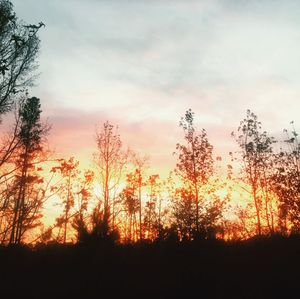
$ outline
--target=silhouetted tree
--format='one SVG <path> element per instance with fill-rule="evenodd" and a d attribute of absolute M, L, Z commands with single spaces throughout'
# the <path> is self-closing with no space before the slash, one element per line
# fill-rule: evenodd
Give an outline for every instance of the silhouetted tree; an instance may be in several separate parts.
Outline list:
<path fill-rule="evenodd" d="M 148 157 L 145 156 L 143 157 L 138 154 L 133 152 L 132 155 L 132 159 L 133 165 L 135 168 L 135 176 L 137 184 L 137 193 L 139 205 L 139 239 L 142 240 L 143 238 L 143 230 L 142 215 L 143 211 L 142 196 L 142 191 L 143 185 L 144 187 L 146 183 L 144 180 L 144 174 Z"/>
<path fill-rule="evenodd" d="M 88 232 L 88 224 L 86 220 L 88 217 L 87 213 L 89 201 L 92 196 L 92 185 L 94 178 L 94 173 L 90 170 L 85 170 L 84 174 L 82 179 L 79 179 L 78 186 L 78 190 L 75 194 L 75 202 L 76 210 L 73 221 L 72 226 L 76 230 L 77 234 L 77 242 L 82 242 L 87 238 Z"/>
<path fill-rule="evenodd" d="M 41 22 L 37 25 L 27 25 L 18 19 L 13 10 L 13 6 L 11 2 L 7 0 L 1 0 L 0 3 L 0 115 L 7 112 L 11 109 L 17 93 L 24 91 L 27 87 L 31 86 L 34 80 L 34 71 L 37 66 L 36 60 L 39 50 L 40 41 L 37 35 L 38 30 L 45 25 Z"/>
<path fill-rule="evenodd" d="M 234 136 L 241 149 L 242 159 L 242 167 L 244 182 L 250 186 L 256 213 L 257 229 L 258 236 L 262 234 L 262 222 L 261 224 L 263 209 L 263 199 L 265 203 L 265 216 L 270 232 L 274 231 L 274 227 L 270 223 L 270 211 L 272 211 L 270 207 L 270 194 L 269 185 L 270 187 L 268 170 L 270 170 L 272 166 L 272 156 L 273 148 L 272 146 L 275 141 L 273 137 L 269 137 L 266 131 L 262 131 L 261 124 L 256 115 L 249 110 L 247 110 L 246 118 L 241 121 L 238 130 L 238 136 L 232 135 Z"/>
<path fill-rule="evenodd" d="M 18 137 L 20 124 L 20 113 L 16 108 L 15 113 L 15 121 L 11 130 L 7 133 L 3 134 L 1 147 L 0 150 L 0 212 L 0 232 L 1 236 L 0 240 L 1 244 L 6 242 L 9 234 L 12 222 L 11 218 L 13 214 L 12 209 L 12 198 L 14 190 L 14 176 L 19 166 L 14 163 L 19 157 L 19 152 L 18 150 L 21 145 L 21 141 Z"/>
<path fill-rule="evenodd" d="M 97 174 L 102 192 L 103 200 L 103 221 L 112 226 L 114 230 L 115 214 L 115 200 L 117 196 L 116 194 L 123 172 L 127 159 L 127 155 L 122 148 L 122 142 L 119 134 L 118 133 L 118 128 L 106 121 L 103 125 L 101 129 L 96 131 L 96 139 L 98 151 L 94 156 L 94 158 L 97 168 Z M 112 214 L 112 220 L 109 219 Z"/>
<path fill-rule="evenodd" d="M 63 240 L 62 238 L 63 243 L 66 243 L 68 234 L 67 235 L 68 228 L 68 224 L 71 223 L 71 218 L 73 218 L 75 214 L 71 214 L 71 210 L 74 206 L 75 202 L 75 194 L 77 191 L 75 184 L 77 184 L 78 177 L 80 173 L 79 166 L 79 161 L 76 161 L 73 156 L 67 160 L 62 158 L 59 165 L 52 168 L 52 172 L 57 172 L 61 175 L 62 179 L 60 186 L 55 187 L 59 189 L 59 194 L 62 200 L 63 210 L 63 214 L 56 219 L 58 228 L 63 228 Z M 59 231 L 59 237 L 60 235 L 60 230 Z"/>
<path fill-rule="evenodd" d="M 159 175 L 158 174 L 154 175 L 150 175 L 146 183 L 146 188 L 147 186 L 149 191 L 148 194 L 148 199 L 146 202 L 144 214 L 144 221 L 145 233 L 147 233 L 147 239 L 153 240 L 158 237 L 159 231 L 161 224 L 161 217 L 162 213 L 161 200 L 160 191 L 161 193 L 161 183 L 159 179 Z"/>
<path fill-rule="evenodd" d="M 273 189 L 277 196 L 279 201 L 279 226 L 282 233 L 287 234 L 289 230 L 295 233 L 300 233 L 300 146 L 297 133 L 293 125 L 293 128 L 291 132 L 284 130 L 286 134 L 286 139 L 284 140 L 285 146 L 281 148 L 279 152 L 275 155 L 274 170 L 273 168 L 274 174 L 272 178 Z M 291 122 L 292 126 L 293 122 Z"/>
<path fill-rule="evenodd" d="M 36 166 L 37 164 L 45 159 L 45 154 L 43 146 L 45 142 L 45 137 L 49 130 L 49 126 L 42 123 L 40 119 L 41 110 L 40 100 L 34 96 L 21 101 L 19 110 L 20 120 L 17 136 L 19 140 L 18 157 L 14 162 L 17 170 L 14 177 L 12 197 L 13 197 L 13 216 L 9 243 L 20 243 L 25 232 L 36 225 L 36 220 L 40 217 L 39 213 L 43 203 L 42 198 L 45 192 L 37 186 L 45 180 L 38 174 L 42 169 Z"/>
<path fill-rule="evenodd" d="M 133 240 L 135 241 L 138 239 L 137 234 L 138 231 L 136 214 L 140 211 L 139 190 L 139 181 L 140 177 L 139 173 L 136 169 L 134 172 L 127 174 L 126 181 L 126 185 L 123 189 L 119 196 L 120 196 L 122 203 L 124 207 L 125 215 L 125 238 L 128 242 Z"/>
<path fill-rule="evenodd" d="M 183 129 L 185 134 L 184 138 L 185 140 L 185 144 L 177 144 L 176 148 L 179 154 L 178 159 L 179 161 L 176 166 L 175 172 L 183 181 L 186 186 L 186 190 L 181 194 L 185 194 L 184 198 L 188 198 L 185 203 L 186 205 L 189 201 L 189 207 L 192 211 L 195 202 L 194 216 L 192 218 L 195 223 L 195 228 L 198 233 L 199 231 L 199 203 L 204 195 L 200 193 L 200 188 L 206 184 L 213 173 L 213 163 L 212 152 L 213 148 L 208 140 L 206 131 L 203 128 L 201 132 L 198 136 L 195 131 L 194 120 L 194 113 L 189 109 L 181 120 L 180 125 Z"/>
<path fill-rule="evenodd" d="M 198 221 L 198 231 L 197 229 L 196 214 L 197 216 L 195 195 L 191 187 L 189 188 L 184 187 L 180 188 L 176 188 L 175 192 L 172 199 L 174 202 L 172 208 L 172 215 L 174 218 L 174 224 L 177 229 L 181 239 L 188 240 L 192 240 L 195 235 L 199 232 L 199 218 Z"/>

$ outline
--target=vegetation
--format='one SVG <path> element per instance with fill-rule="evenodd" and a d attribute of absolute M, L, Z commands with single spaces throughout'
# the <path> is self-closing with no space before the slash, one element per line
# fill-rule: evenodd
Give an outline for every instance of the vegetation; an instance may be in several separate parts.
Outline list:
<path fill-rule="evenodd" d="M 56 159 L 51 155 L 52 167 L 44 167 L 49 161 L 49 155 L 45 147 L 49 126 L 41 122 L 40 100 L 34 97 L 30 98 L 20 98 L 13 133 L 3 140 L 3 161 L 0 186 L 1 190 L 0 224 L 1 244 L 10 244 L 52 242 L 73 243 L 80 240 L 83 233 L 97 235 L 123 243 L 142 241 L 153 242 L 175 237 L 179 240 L 189 240 L 217 238 L 228 240 L 245 239 L 255 236 L 287 235 L 299 233 L 299 146 L 295 129 L 284 142 L 287 146 L 276 152 L 273 146 L 277 141 L 261 128 L 261 124 L 254 113 L 249 111 L 234 134 L 241 151 L 233 155 L 236 170 L 229 164 L 230 174 L 227 178 L 218 173 L 214 166 L 221 158 L 214 159 L 212 146 L 204 129 L 198 135 L 194 123 L 194 113 L 188 109 L 180 124 L 184 131 L 184 143 L 176 145 L 178 162 L 174 170 L 166 180 L 162 180 L 158 174 L 147 174 L 146 160 L 132 151 L 123 149 L 120 135 L 115 130 L 114 125 L 106 122 L 97 134 L 97 151 L 94 156 L 95 166 L 94 170 L 81 171 L 79 162 L 73 157 L 66 159 Z M 44 230 L 39 234 L 37 228 L 44 226 L 41 221 L 43 206 L 47 199 L 54 195 L 60 199 L 62 211 L 53 226 L 46 228 L 49 237 L 45 239 Z M 239 203 L 246 203 L 243 207 L 233 204 L 233 193 L 239 193 Z M 93 191 L 96 186 L 100 189 L 99 195 Z M 36 237 L 32 238 L 34 232 Z"/>
<path fill-rule="evenodd" d="M 10 111 L 18 94 L 24 92 L 26 88 L 32 85 L 35 77 L 34 71 L 37 66 L 36 60 L 39 49 L 40 41 L 37 34 L 40 28 L 45 25 L 42 22 L 37 25 L 25 24 L 17 18 L 13 10 L 13 6 L 11 2 L 7 0 L 1 0 L 0 5 L 0 71 L 1 75 L 0 80 L 0 114 Z"/>
<path fill-rule="evenodd" d="M 11 294 L 12 283 L 9 278 L 23 277 L 22 270 L 31 267 L 31 274 L 20 281 L 20 288 L 32 292 L 31 281 L 35 281 L 37 292 L 64 281 L 61 291 L 66 297 L 80 290 L 93 297 L 97 292 L 99 280 L 103 293 L 113 290 L 115 296 L 124 289 L 128 295 L 133 288 L 142 297 L 156 297 L 156 291 L 163 298 L 173 295 L 184 297 L 198 290 L 199 279 L 202 294 L 209 294 L 211 298 L 220 298 L 223 294 L 232 292 L 232 281 L 239 286 L 241 295 L 236 298 L 262 297 L 282 291 L 284 284 L 272 289 L 269 283 L 287 283 L 280 277 L 273 277 L 274 262 L 287 263 L 279 265 L 280 271 L 287 271 L 300 265 L 296 252 L 300 248 L 300 147 L 297 133 L 293 126 L 290 132 L 285 129 L 282 140 L 277 140 L 264 130 L 257 116 L 249 109 L 233 134 L 240 151 L 231 155 L 233 164 L 229 165 L 227 176 L 215 167 L 223 158 L 214 156 L 213 146 L 205 129 L 197 130 L 195 114 L 191 109 L 187 110 L 178 125 L 183 131 L 183 140 L 175 145 L 177 163 L 167 179 L 162 179 L 159 173 L 149 173 L 147 157 L 125 148 L 117 126 L 106 121 L 97 128 L 93 169 L 82 170 L 75 157 L 57 157 L 48 150 L 47 137 L 50 132 L 50 126 L 42 121 L 41 101 L 36 97 L 30 97 L 27 89 L 31 86 L 35 77 L 36 59 L 39 49 L 38 31 L 44 24 L 28 25 L 17 19 L 10 1 L 0 0 L 0 115 L 11 112 L 14 116 L 14 122 L 10 132 L 3 135 L 0 151 L 0 251 L 0 261 L 8 286 L 2 289 L 2 294 Z M 47 214 L 45 207 L 49 199 L 54 197 L 59 202 L 58 208 L 62 212 L 51 225 L 46 225 L 44 219 Z M 254 273 L 259 283 L 252 289 L 246 285 Z M 259 273 L 255 264 L 258 260 L 262 263 L 263 274 Z M 238 275 L 243 269 L 249 269 L 245 279 Z M 57 264 L 63 271 L 53 278 L 51 274 L 57 271 Z M 296 290 L 298 284 L 293 277 L 290 282 Z M 281 141 L 282 147 L 274 147 Z M 264 261 L 266 253 L 271 255 Z"/>

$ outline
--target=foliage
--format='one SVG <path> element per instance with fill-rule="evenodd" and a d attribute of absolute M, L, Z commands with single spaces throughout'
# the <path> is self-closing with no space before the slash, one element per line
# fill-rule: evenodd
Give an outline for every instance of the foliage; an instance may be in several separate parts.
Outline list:
<path fill-rule="evenodd" d="M 40 212 L 42 208 L 45 192 L 43 188 L 44 178 L 39 174 L 43 169 L 36 166 L 45 159 L 45 152 L 43 146 L 45 142 L 44 136 L 48 133 L 49 127 L 41 123 L 40 116 L 41 112 L 40 105 L 40 100 L 34 97 L 24 99 L 20 103 L 19 112 L 20 120 L 17 135 L 18 142 L 17 155 L 14 161 L 15 169 L 14 179 L 11 185 L 12 189 L 9 200 L 13 209 L 13 218 L 10 230 L 10 238 L 9 243 L 20 243 L 25 233 L 39 224 L 38 220 L 41 216 Z"/>
<path fill-rule="evenodd" d="M 11 2 L 6 0 L 1 0 L 0 3 L 0 83 L 0 115 L 9 111 L 10 111 L 18 93 L 23 91 L 28 87 L 32 85 L 34 81 L 34 71 L 37 66 L 36 60 L 39 50 L 40 41 L 37 35 L 40 28 L 45 25 L 42 22 L 37 25 L 27 25 L 18 19 L 13 10 L 13 6 Z"/>
<path fill-rule="evenodd" d="M 291 227 L 292 232 L 300 233 L 300 147 L 298 139 L 298 135 L 294 128 L 293 129 L 290 134 L 287 130 L 284 130 L 287 138 L 284 141 L 287 149 L 281 148 L 280 152 L 275 155 L 274 170 L 272 178 L 272 185 L 273 189 L 276 194 L 279 201 L 279 211 L 280 215 L 279 220 L 279 225 L 282 232 L 286 234 L 288 231 L 289 222 Z"/>
<path fill-rule="evenodd" d="M 262 235 L 262 218 L 264 213 L 270 233 L 274 233 L 274 224 L 272 223 L 273 213 L 273 209 L 271 200 L 270 171 L 273 165 L 273 144 L 276 142 L 274 138 L 269 136 L 266 131 L 262 131 L 261 123 L 255 114 L 249 110 L 247 110 L 246 118 L 241 121 L 238 130 L 238 136 L 232 133 L 241 149 L 242 161 L 242 173 L 244 182 L 250 186 L 251 190 L 250 192 L 253 199 L 256 212 L 257 230 L 258 235 Z"/>
<path fill-rule="evenodd" d="M 201 214 L 202 205 L 204 205 L 204 188 L 208 183 L 210 178 L 213 174 L 213 163 L 214 163 L 212 155 L 213 148 L 208 140 L 206 131 L 202 129 L 200 134 L 196 135 L 194 123 L 194 113 L 189 109 L 181 120 L 180 125 L 183 129 L 185 134 L 185 144 L 177 144 L 176 148 L 179 153 L 178 158 L 179 161 L 176 166 L 175 172 L 180 178 L 182 182 L 182 187 L 175 190 L 175 199 L 173 207 L 173 215 L 181 235 L 183 238 L 191 239 L 201 232 L 208 231 L 207 220 L 211 220 L 211 225 L 213 225 L 213 218 L 209 217 L 204 220 L 202 212 Z"/>

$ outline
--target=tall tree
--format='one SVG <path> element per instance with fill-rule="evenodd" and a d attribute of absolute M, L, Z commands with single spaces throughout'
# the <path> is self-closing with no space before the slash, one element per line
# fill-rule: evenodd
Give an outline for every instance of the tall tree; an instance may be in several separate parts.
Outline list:
<path fill-rule="evenodd" d="M 300 145 L 297 133 L 292 122 L 291 123 L 293 127 L 291 131 L 285 130 L 286 136 L 284 142 L 284 146 L 280 149 L 279 153 L 275 154 L 274 173 L 272 179 L 273 189 L 279 200 L 279 226 L 282 233 L 287 234 L 290 230 L 296 233 L 300 233 Z"/>
<path fill-rule="evenodd" d="M 38 212 L 41 208 L 41 202 L 37 194 L 34 195 L 32 192 L 36 193 L 35 185 L 43 181 L 43 180 L 37 173 L 36 164 L 45 159 L 44 154 L 45 154 L 44 149 L 45 137 L 50 127 L 42 123 L 40 117 L 41 113 L 41 109 L 40 99 L 33 97 L 21 101 L 19 111 L 20 119 L 20 123 L 17 136 L 19 140 L 20 145 L 18 148 L 18 158 L 16 158 L 15 163 L 17 171 L 16 172 L 14 182 L 14 188 L 15 192 L 13 193 L 14 203 L 12 224 L 10 238 L 10 243 L 20 243 L 23 235 L 30 226 L 32 226 Z"/>
<path fill-rule="evenodd" d="M 102 191 L 103 207 L 103 221 L 114 228 L 115 216 L 114 212 L 116 195 L 127 159 L 127 154 L 123 151 L 121 138 L 118 132 L 118 128 L 106 121 L 103 125 L 101 129 L 96 131 L 97 153 L 93 156 L 97 167 L 97 173 Z"/>
<path fill-rule="evenodd" d="M 178 162 L 175 171 L 181 178 L 186 185 L 190 195 L 189 198 L 193 198 L 195 202 L 195 215 L 194 215 L 196 227 L 196 231 L 199 232 L 199 202 L 201 198 L 200 188 L 206 184 L 213 173 L 213 159 L 212 154 L 213 148 L 208 140 L 206 131 L 203 128 L 198 136 L 196 133 L 194 123 L 194 114 L 190 108 L 182 118 L 180 122 L 180 127 L 182 127 L 185 135 L 184 136 L 185 144 L 178 143 L 176 147 L 178 154 Z"/>
<path fill-rule="evenodd" d="M 275 143 L 275 139 L 267 134 L 267 132 L 262 130 L 261 123 L 255 114 L 249 110 L 247 110 L 246 118 L 241 121 L 238 130 L 238 136 L 233 133 L 234 136 L 241 150 L 242 162 L 242 173 L 244 182 L 250 186 L 252 198 L 253 198 L 256 214 L 257 231 L 258 235 L 262 235 L 262 221 L 263 213 L 263 199 L 265 203 L 265 218 L 268 224 L 269 230 L 272 231 L 272 227 L 269 220 L 269 208 L 270 200 L 269 179 L 270 175 L 266 174 L 272 165 L 272 161 L 273 143 Z"/>
<path fill-rule="evenodd" d="M 36 60 L 39 50 L 40 41 L 37 34 L 39 30 L 44 25 L 41 21 L 38 25 L 27 25 L 18 19 L 13 10 L 13 6 L 11 2 L 7 0 L 0 0 L 0 115 L 11 110 L 16 94 L 24 90 L 28 87 L 32 85 L 35 77 L 34 72 L 37 66 Z"/>

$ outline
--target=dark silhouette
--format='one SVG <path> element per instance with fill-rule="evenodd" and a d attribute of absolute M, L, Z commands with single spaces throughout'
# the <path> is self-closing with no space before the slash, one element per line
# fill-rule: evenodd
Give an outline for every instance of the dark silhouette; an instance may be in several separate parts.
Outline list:
<path fill-rule="evenodd" d="M 209 216 L 209 209 L 205 205 L 204 198 L 207 191 L 205 188 L 213 174 L 213 148 L 208 140 L 206 131 L 203 128 L 199 136 L 196 132 L 194 121 L 194 114 L 190 108 L 181 120 L 180 125 L 183 129 L 185 134 L 185 144 L 177 144 L 176 148 L 178 152 L 178 162 L 176 166 L 175 172 L 180 178 L 182 186 L 175 191 L 174 197 L 178 199 L 174 201 L 173 212 L 179 231 L 183 238 L 191 239 L 200 236 L 200 232 L 204 235 L 207 230 L 206 225 L 213 227 L 221 211 L 215 208 L 215 216 L 212 212 Z"/>
<path fill-rule="evenodd" d="M 36 60 L 39 50 L 40 41 L 37 34 L 39 29 L 45 25 L 41 22 L 37 25 L 24 25 L 23 22 L 18 19 L 13 10 L 13 6 L 11 2 L 7 0 L 0 0 L 0 74 L 0 115 L 9 111 L 10 111 L 19 93 L 23 93 L 27 88 L 31 86 L 35 79 L 34 72 L 37 66 Z"/>
<path fill-rule="evenodd" d="M 102 221 L 106 222 L 107 227 L 114 229 L 115 225 L 115 212 L 116 190 L 119 186 L 121 177 L 123 173 L 123 170 L 127 161 L 127 154 L 123 151 L 121 138 L 118 132 L 118 128 L 106 121 L 100 129 L 96 131 L 97 152 L 94 155 L 94 161 L 97 168 L 96 173 L 96 177 L 101 187 L 102 193 L 101 199 L 98 204 L 98 214 L 102 208 L 103 213 L 103 217 Z"/>
<path fill-rule="evenodd" d="M 141 243 L 133 245 L 120 245 L 116 246 L 111 243 L 93 243 L 64 246 L 56 244 L 38 246 L 33 250 L 27 247 L 13 248 L 0 248 L 1 277 L 0 282 L 2 298 L 17 298 L 30 296 L 30 298 L 74 298 L 252 298 L 297 298 L 300 290 L 298 279 L 300 241 L 299 237 L 284 238 L 280 237 L 254 239 L 242 242 L 205 241 L 181 242 L 170 240 L 154 243 Z"/>
<path fill-rule="evenodd" d="M 14 160 L 15 168 L 15 172 L 14 177 L 10 186 L 11 190 L 7 199 L 7 210 L 11 209 L 12 216 L 11 227 L 9 218 L 6 219 L 10 233 L 9 244 L 19 244 L 26 232 L 39 224 L 40 213 L 43 204 L 44 196 L 42 185 L 44 181 L 42 176 L 39 174 L 40 170 L 35 167 L 44 159 L 44 151 L 43 146 L 45 141 L 44 138 L 49 131 L 49 127 L 41 122 L 40 117 L 41 112 L 40 107 L 40 100 L 34 97 L 25 99 L 20 102 L 19 115 L 19 127 L 17 132 L 18 146 L 16 150 L 17 155 Z"/>

